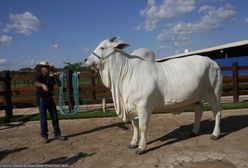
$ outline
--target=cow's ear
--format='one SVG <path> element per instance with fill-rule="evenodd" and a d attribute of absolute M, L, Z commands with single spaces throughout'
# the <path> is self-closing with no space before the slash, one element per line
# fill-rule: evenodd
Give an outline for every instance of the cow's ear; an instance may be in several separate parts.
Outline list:
<path fill-rule="evenodd" d="M 114 42 L 117 38 L 118 37 L 111 37 L 113 38 L 109 39 L 110 42 Z"/>
<path fill-rule="evenodd" d="M 123 43 L 118 45 L 114 48 L 121 50 L 128 47 L 129 45 L 130 44 Z"/>
<path fill-rule="evenodd" d="M 130 45 L 122 41 L 119 41 L 115 43 L 114 48 L 120 50 L 121 50 L 128 47 Z"/>

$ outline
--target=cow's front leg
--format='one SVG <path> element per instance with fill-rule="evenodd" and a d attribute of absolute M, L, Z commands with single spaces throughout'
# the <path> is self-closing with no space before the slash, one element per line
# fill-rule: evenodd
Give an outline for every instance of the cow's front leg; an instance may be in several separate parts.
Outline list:
<path fill-rule="evenodd" d="M 139 146 L 137 150 L 136 149 L 136 154 L 140 154 L 138 155 L 145 153 L 146 145 L 146 138 L 147 130 L 150 118 L 150 112 L 148 110 L 144 109 L 140 110 L 138 114 L 139 116 L 139 123 L 140 137 Z"/>
<path fill-rule="evenodd" d="M 192 137 L 197 135 L 199 131 L 201 118 L 202 118 L 203 110 L 203 105 L 200 101 L 198 104 L 197 102 L 194 106 L 195 115 L 195 119 L 192 132 L 191 135 Z"/>
<path fill-rule="evenodd" d="M 140 119 L 136 118 L 132 120 L 133 130 L 133 137 L 131 142 L 128 147 L 132 149 L 136 148 L 137 146 L 138 148 L 139 131 L 139 120 Z"/>

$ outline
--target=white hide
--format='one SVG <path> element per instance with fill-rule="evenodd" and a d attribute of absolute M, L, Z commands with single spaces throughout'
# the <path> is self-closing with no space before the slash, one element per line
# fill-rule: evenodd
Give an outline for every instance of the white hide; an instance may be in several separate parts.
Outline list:
<path fill-rule="evenodd" d="M 220 133 L 219 127 L 221 112 L 220 98 L 222 89 L 222 78 L 219 66 L 213 61 L 207 57 L 197 55 L 168 60 L 164 62 L 147 61 L 138 57 L 133 57 L 126 53 L 120 50 L 121 49 L 126 47 L 125 42 L 118 46 L 114 41 L 108 40 L 104 40 L 86 60 L 86 64 L 89 66 L 94 66 L 98 68 L 102 79 L 105 86 L 111 89 L 113 99 L 117 115 L 124 121 L 132 120 L 134 128 L 134 135 L 130 145 L 133 146 L 138 142 L 138 126 L 141 134 L 139 144 L 139 150 L 143 151 L 146 146 L 146 142 L 145 138 L 151 112 L 158 111 L 163 112 L 181 109 L 188 105 L 194 105 L 196 110 L 196 116 L 193 133 L 197 134 L 199 129 L 199 124 L 202 112 L 201 106 L 199 102 L 207 101 L 211 104 L 215 119 L 215 127 L 212 135 L 218 137 Z M 100 60 L 95 55 L 104 58 Z M 134 119 L 139 118 L 139 122 Z"/>
<path fill-rule="evenodd" d="M 155 55 L 153 51 L 149 49 L 145 48 L 142 48 L 134 50 L 132 53 L 129 54 L 131 55 L 140 57 L 144 59 L 145 60 L 155 62 Z"/>

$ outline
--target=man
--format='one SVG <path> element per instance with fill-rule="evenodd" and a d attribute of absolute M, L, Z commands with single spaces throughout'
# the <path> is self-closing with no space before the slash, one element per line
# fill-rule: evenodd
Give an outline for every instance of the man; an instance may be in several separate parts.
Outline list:
<path fill-rule="evenodd" d="M 36 67 L 37 70 L 41 73 L 37 75 L 34 80 L 34 83 L 37 89 L 36 94 L 37 100 L 37 104 L 39 109 L 40 115 L 40 132 L 42 139 L 43 143 L 48 143 L 48 137 L 47 116 L 47 110 L 49 111 L 52 121 L 53 128 L 54 130 L 54 135 L 55 139 L 60 140 L 65 140 L 65 139 L 61 134 L 61 129 L 60 131 L 58 116 L 56 107 L 55 103 L 53 99 L 54 84 L 56 84 L 60 87 L 60 82 L 57 77 L 53 74 L 49 74 L 49 72 L 50 64 L 46 61 L 41 61 Z"/>

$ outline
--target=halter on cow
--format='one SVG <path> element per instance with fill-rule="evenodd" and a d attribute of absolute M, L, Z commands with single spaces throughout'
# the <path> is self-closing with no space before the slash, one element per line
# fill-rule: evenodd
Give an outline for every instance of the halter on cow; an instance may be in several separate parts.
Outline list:
<path fill-rule="evenodd" d="M 111 90 L 114 103 L 117 115 L 124 121 L 131 120 L 134 128 L 134 132 L 132 140 L 129 146 L 131 148 L 136 148 L 139 140 L 139 144 L 136 153 L 141 154 L 145 152 L 146 146 L 146 134 L 150 117 L 152 112 L 170 112 L 174 113 L 182 111 L 187 105 L 193 105 L 195 109 L 195 121 L 192 132 L 194 135 L 198 133 L 202 114 L 202 101 L 206 101 L 210 103 L 215 119 L 215 126 L 211 138 L 218 139 L 220 132 L 220 127 L 221 108 L 220 99 L 222 88 L 222 78 L 220 69 L 217 63 L 206 57 L 198 56 L 192 56 L 181 58 L 171 59 L 160 63 L 152 61 L 148 61 L 138 56 L 132 56 L 121 50 L 129 45 L 113 38 L 112 39 L 102 41 L 96 48 L 93 53 L 85 61 L 86 65 L 98 69 L 104 85 Z M 140 141 L 139 138 L 139 130 L 140 132 Z"/>

